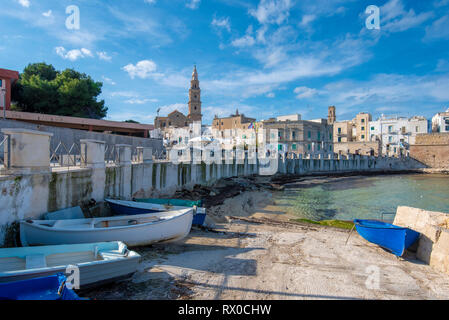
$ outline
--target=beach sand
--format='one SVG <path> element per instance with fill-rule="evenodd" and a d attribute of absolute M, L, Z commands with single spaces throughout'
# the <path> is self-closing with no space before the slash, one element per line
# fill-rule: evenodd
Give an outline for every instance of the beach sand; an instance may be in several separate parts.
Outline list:
<path fill-rule="evenodd" d="M 375 245 L 368 243 L 354 232 L 346 245 L 349 230 L 290 222 L 287 215 L 272 202 L 270 191 L 263 190 L 245 192 L 226 200 L 222 204 L 208 209 L 210 217 L 207 222 L 214 229 L 194 228 L 188 238 L 178 243 L 153 245 L 145 248 L 133 248 L 143 256 L 139 269 L 132 278 L 85 292 L 83 296 L 95 299 L 229 299 L 233 300 L 250 299 L 345 299 L 449 299 L 449 276 L 435 271 L 410 255 L 404 259 L 398 258 Z"/>

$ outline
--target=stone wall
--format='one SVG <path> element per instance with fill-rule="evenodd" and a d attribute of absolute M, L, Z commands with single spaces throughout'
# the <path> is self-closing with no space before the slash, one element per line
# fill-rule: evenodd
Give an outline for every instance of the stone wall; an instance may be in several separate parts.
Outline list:
<path fill-rule="evenodd" d="M 410 157 L 414 158 L 427 166 L 433 168 L 449 168 L 449 133 L 434 133 L 432 134 L 420 134 L 416 136 L 415 144 L 410 146 Z"/>
<path fill-rule="evenodd" d="M 449 214 L 445 213 L 429 211 L 408 207 L 398 207 L 396 216 L 394 222 L 395 225 L 406 227 L 421 233 L 417 254 L 417 258 L 425 262 L 437 270 L 449 274 Z"/>
<path fill-rule="evenodd" d="M 381 150 L 381 146 L 380 141 L 375 142 L 350 142 L 334 143 L 334 153 L 344 153 L 342 154 L 350 153 L 355 154 L 357 153 L 361 155 L 371 155 L 371 152 L 373 152 L 373 155 L 378 156 Z"/>
<path fill-rule="evenodd" d="M 433 133 L 429 134 L 420 134 L 416 135 L 415 145 L 449 145 L 449 133 Z"/>

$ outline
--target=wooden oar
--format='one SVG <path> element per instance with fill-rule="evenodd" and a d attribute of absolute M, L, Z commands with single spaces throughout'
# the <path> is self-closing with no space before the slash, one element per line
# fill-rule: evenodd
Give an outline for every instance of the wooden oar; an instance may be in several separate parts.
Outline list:
<path fill-rule="evenodd" d="M 354 231 L 355 227 L 355 224 L 354 224 L 351 230 L 345 243 L 346 246 L 348 242 L 350 237 L 351 236 L 353 231 Z"/>

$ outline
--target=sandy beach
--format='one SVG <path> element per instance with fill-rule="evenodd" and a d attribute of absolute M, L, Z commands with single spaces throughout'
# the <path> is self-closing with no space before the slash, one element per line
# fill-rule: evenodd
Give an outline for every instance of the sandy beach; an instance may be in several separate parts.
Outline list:
<path fill-rule="evenodd" d="M 101 287 L 84 293 L 84 296 L 94 299 L 229 299 L 233 300 L 248 299 L 404 299 L 449 299 L 449 276 L 435 271 L 429 266 L 415 259 L 413 252 L 402 258 L 398 258 L 375 245 L 368 243 L 354 232 L 347 243 L 348 230 L 294 222 L 273 201 L 269 190 L 253 191 L 242 191 L 232 198 L 222 199 L 221 204 L 209 207 L 208 228 L 194 228 L 189 236 L 181 242 L 134 249 L 143 256 L 138 272 L 130 279 Z"/>

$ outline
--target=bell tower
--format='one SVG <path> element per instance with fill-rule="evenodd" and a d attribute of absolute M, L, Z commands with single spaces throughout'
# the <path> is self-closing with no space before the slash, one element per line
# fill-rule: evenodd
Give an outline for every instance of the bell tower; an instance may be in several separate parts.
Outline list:
<path fill-rule="evenodd" d="M 197 70 L 195 65 L 194 68 L 192 75 L 191 86 L 189 92 L 189 103 L 188 101 L 189 111 L 188 118 L 192 121 L 202 121 L 201 106 L 202 105 L 201 100 L 201 90 L 199 84 L 198 75 Z"/>

